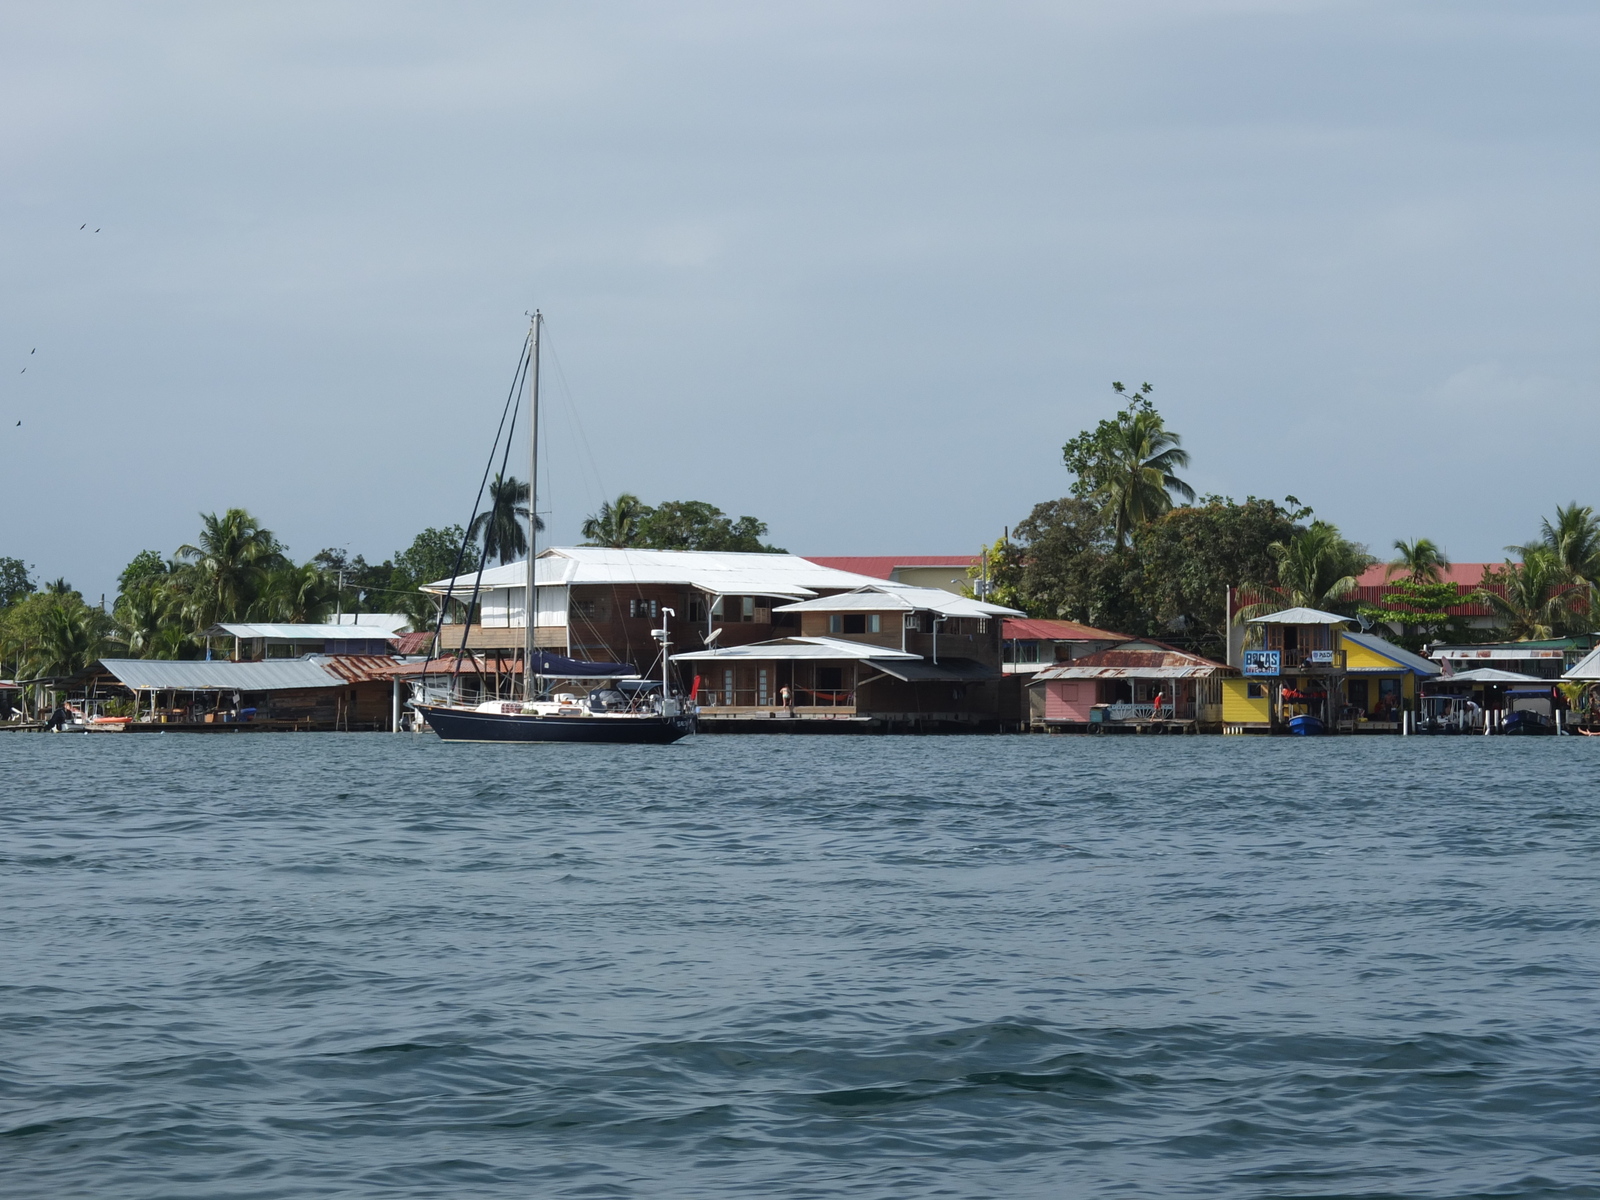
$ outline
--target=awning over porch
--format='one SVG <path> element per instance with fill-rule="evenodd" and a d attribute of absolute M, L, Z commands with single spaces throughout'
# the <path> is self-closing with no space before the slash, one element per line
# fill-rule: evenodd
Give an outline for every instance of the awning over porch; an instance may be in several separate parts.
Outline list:
<path fill-rule="evenodd" d="M 928 661 L 882 660 L 868 660 L 868 664 L 885 674 L 906 682 L 933 682 L 976 683 L 1000 679 L 1003 675 L 998 671 L 968 658 L 943 659 L 937 664 Z"/>

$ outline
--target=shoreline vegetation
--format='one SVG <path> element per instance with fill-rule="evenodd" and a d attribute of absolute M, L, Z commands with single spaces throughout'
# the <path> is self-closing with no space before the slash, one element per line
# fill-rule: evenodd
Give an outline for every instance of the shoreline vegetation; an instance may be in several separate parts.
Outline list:
<path fill-rule="evenodd" d="M 1167 428 L 1147 382 L 1134 389 L 1116 382 L 1114 414 L 1065 442 L 1061 456 L 1071 479 L 1067 496 L 1041 502 L 983 552 L 970 571 L 968 592 L 1037 617 L 1068 619 L 1138 637 L 1154 637 L 1215 660 L 1226 657 L 1229 589 L 1244 602 L 1233 619 L 1294 605 L 1323 609 L 1385 626 L 1409 650 L 1439 641 L 1534 640 L 1600 628 L 1600 517 L 1574 500 L 1541 522 L 1536 538 L 1514 547 L 1472 587 L 1443 579 L 1451 564 L 1443 548 L 1427 537 L 1395 541 L 1379 600 L 1359 599 L 1355 581 L 1380 560 L 1291 494 L 1281 501 L 1196 494 L 1180 474 L 1191 462 L 1178 433 Z M 253 515 L 240 508 L 202 515 L 198 537 L 167 555 L 143 549 L 121 570 L 113 603 L 92 605 L 64 579 L 38 584 L 28 563 L 0 555 L 0 676 L 23 680 L 74 674 L 105 655 L 167 659 L 204 657 L 203 631 L 222 621 L 320 622 L 334 613 L 402 612 L 421 627 L 436 619 L 436 600 L 419 586 L 494 559 L 508 563 L 527 553 L 528 485 L 497 475 L 488 486 L 489 504 L 470 524 L 427 527 L 406 547 L 378 563 L 329 547 L 302 563 Z M 705 501 L 668 501 L 652 506 L 625 492 L 583 521 L 585 544 L 614 547 L 786 553 L 766 542 L 767 524 L 751 516 L 732 518 Z M 1457 611 L 1467 604 L 1487 608 L 1495 628 L 1474 627 Z"/>
<path fill-rule="evenodd" d="M 527 554 L 528 484 L 513 477 L 496 476 L 488 485 L 488 506 L 468 524 L 426 528 L 404 549 L 375 564 L 342 548 L 325 548 L 305 562 L 296 562 L 277 536 L 243 508 L 202 515 L 196 542 L 179 546 L 169 557 L 150 549 L 140 551 L 119 574 L 117 595 L 109 606 L 91 604 L 63 578 L 39 585 L 29 565 L 14 557 L 0 557 L 0 678 L 26 680 L 73 675 L 106 655 L 154 659 L 204 659 L 204 631 L 222 622 L 320 623 L 336 613 L 404 612 L 418 629 L 433 624 L 438 598 L 420 591 L 422 585 L 490 561 L 511 562 Z M 786 553 L 764 542 L 767 524 L 747 515 L 732 520 L 712 504 L 700 501 L 668 501 L 652 507 L 625 493 L 586 520 L 583 533 L 593 545 L 667 549 Z"/>

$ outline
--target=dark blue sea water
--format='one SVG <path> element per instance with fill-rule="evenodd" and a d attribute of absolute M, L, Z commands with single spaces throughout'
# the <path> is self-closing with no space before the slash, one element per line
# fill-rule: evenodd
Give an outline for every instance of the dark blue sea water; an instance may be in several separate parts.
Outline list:
<path fill-rule="evenodd" d="M 428 735 L 0 736 L 0 1193 L 7 1197 L 1600 1197 L 1600 742 L 1587 739 L 702 738 L 671 748 L 444 746 Z"/>

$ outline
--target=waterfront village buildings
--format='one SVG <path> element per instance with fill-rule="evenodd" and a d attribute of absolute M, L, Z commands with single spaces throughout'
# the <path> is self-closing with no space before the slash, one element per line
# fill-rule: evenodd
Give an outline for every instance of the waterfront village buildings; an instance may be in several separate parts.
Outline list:
<path fill-rule="evenodd" d="M 1434 647 L 1425 659 L 1337 615 L 1303 608 L 1271 613 L 1232 626 L 1226 664 L 1160 642 L 1059 620 L 1040 620 L 963 594 L 973 560 L 957 556 L 806 559 L 795 555 L 576 548 L 551 548 L 538 556 L 535 640 L 543 675 L 571 657 L 657 677 L 662 667 L 653 631 L 666 624 L 674 675 L 698 707 L 703 732 L 1077 731 L 1278 732 L 1312 718 L 1325 732 L 1403 732 L 1446 711 L 1457 725 L 1488 729 L 1530 695 L 1553 711 L 1564 706 L 1555 681 L 1583 682 L 1600 701 L 1600 650 L 1595 637 Z M 409 692 L 459 687 L 467 700 L 510 696 L 520 690 L 526 616 L 524 562 L 426 586 L 460 616 L 475 601 L 471 623 L 447 623 L 432 659 L 433 630 L 404 631 L 404 616 L 366 613 L 323 626 L 226 623 L 207 631 L 208 661 L 106 660 L 62 684 L 70 695 L 134 698 L 135 725 L 171 728 L 398 729 Z M 20 689 L 0 686 L 1 720 L 14 719 Z"/>
<path fill-rule="evenodd" d="M 935 588 L 842 570 L 793 555 L 642 550 L 577 547 L 545 550 L 536 561 L 535 645 L 576 659 L 631 664 L 641 675 L 659 672 L 658 648 L 651 632 L 666 623 L 673 659 L 707 729 L 778 728 L 787 721 L 839 729 L 991 729 L 1020 720 L 1020 692 L 1007 687 L 1002 665 L 1003 620 L 1020 612 L 957 594 L 953 586 Z M 438 580 L 427 589 L 468 603 L 477 587 L 479 617 L 469 626 L 447 628 L 441 649 L 448 654 L 461 647 L 513 663 L 525 640 L 526 563 L 515 563 L 485 571 L 481 579 Z M 933 563 L 946 582 L 964 578 L 965 563 Z"/>

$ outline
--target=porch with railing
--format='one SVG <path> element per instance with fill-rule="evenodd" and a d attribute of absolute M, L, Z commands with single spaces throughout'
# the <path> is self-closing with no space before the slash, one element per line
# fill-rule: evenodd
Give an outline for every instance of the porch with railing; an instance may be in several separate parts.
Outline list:
<path fill-rule="evenodd" d="M 1191 721 L 1197 717 L 1197 706 L 1192 700 L 1174 704 L 1134 703 L 1114 702 L 1105 706 L 1105 719 L 1110 722 Z"/>
<path fill-rule="evenodd" d="M 855 690 L 817 689 L 794 687 L 787 698 L 781 693 L 759 688 L 702 688 L 695 699 L 703 713 L 727 715 L 781 713 L 793 712 L 799 714 L 828 713 L 854 713 L 856 706 Z"/>

